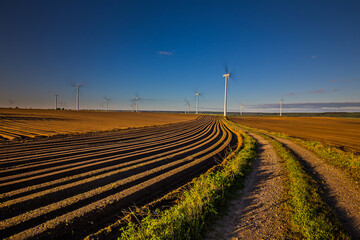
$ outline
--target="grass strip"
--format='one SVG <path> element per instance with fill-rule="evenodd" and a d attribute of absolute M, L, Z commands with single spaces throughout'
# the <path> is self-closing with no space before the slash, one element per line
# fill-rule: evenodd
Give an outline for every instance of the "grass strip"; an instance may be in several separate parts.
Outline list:
<path fill-rule="evenodd" d="M 142 219 L 139 224 L 131 222 L 124 228 L 121 229 L 119 238 L 126 239 L 201 239 L 204 231 L 208 225 L 217 216 L 224 205 L 228 196 L 232 193 L 235 188 L 242 187 L 246 175 L 251 169 L 252 163 L 256 155 L 256 141 L 246 134 L 242 134 L 243 138 L 243 148 L 234 156 L 224 161 L 220 166 L 215 167 L 213 171 L 209 171 L 194 180 L 191 188 L 184 192 L 177 204 L 170 208 L 163 211 L 157 210 L 152 212 L 149 210 L 147 216 Z"/>

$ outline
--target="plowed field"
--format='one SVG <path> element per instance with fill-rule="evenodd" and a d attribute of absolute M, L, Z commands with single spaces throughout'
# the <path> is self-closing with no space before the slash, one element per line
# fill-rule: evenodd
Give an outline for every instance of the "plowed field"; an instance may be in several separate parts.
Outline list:
<path fill-rule="evenodd" d="M 229 119 L 234 122 L 243 125 L 259 129 L 281 133 L 291 136 L 309 140 L 313 140 L 353 150 L 360 152 L 360 119 L 331 118 L 315 117 L 241 117 L 230 117 Z"/>
<path fill-rule="evenodd" d="M 237 142 L 236 135 L 231 132 L 219 118 L 208 116 L 202 116 L 195 120 L 163 126 L 108 132 L 94 136 L 90 135 L 71 136 L 60 138 L 22 143 L 9 143 L 0 145 L 0 236 L 6 239 L 26 239 L 31 238 L 50 239 L 70 239 L 85 236 L 112 221 L 121 210 L 135 204 L 141 204 L 180 185 L 190 181 L 193 177 L 211 167 L 228 152 L 230 147 Z"/>
<path fill-rule="evenodd" d="M 18 109 L 0 109 L 0 139 L 3 138 L 12 140 L 18 138 L 42 136 L 49 136 L 61 134 L 82 133 L 93 131 L 103 131 L 117 129 L 124 129 L 134 127 L 140 127 L 181 122 L 195 119 L 197 115 L 187 114 L 157 113 L 113 112 L 83 111 L 72 111 L 68 110 L 64 111 L 44 110 Z"/>

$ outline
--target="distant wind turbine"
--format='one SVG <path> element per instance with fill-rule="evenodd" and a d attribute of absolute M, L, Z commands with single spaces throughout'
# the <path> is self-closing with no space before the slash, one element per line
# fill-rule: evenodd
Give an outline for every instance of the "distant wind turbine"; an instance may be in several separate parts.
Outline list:
<path fill-rule="evenodd" d="M 185 100 L 185 113 L 190 113 L 190 105 L 188 100 Z"/>
<path fill-rule="evenodd" d="M 54 110 L 57 110 L 57 99 L 58 95 L 57 94 L 53 94 L 55 95 L 55 103 Z"/>
<path fill-rule="evenodd" d="M 8 101 L 11 108 L 14 104 L 16 102 L 11 99 L 8 99 Z"/>
<path fill-rule="evenodd" d="M 230 76 L 230 72 L 229 74 L 228 69 L 227 67 L 225 68 L 226 74 L 223 75 L 223 76 L 225 79 L 225 88 L 224 103 L 224 116 L 226 116 L 227 110 L 227 83 Z"/>
<path fill-rule="evenodd" d="M 140 100 L 141 101 L 151 101 L 154 99 L 145 99 L 141 98 L 138 96 L 136 96 L 135 99 L 131 99 L 130 101 L 135 102 L 135 106 L 136 112 L 138 112 L 138 108 Z"/>
<path fill-rule="evenodd" d="M 82 85 L 80 84 L 75 83 L 74 85 L 76 88 L 77 93 L 77 97 L 76 101 L 77 111 L 79 111 L 79 87 Z"/>
<path fill-rule="evenodd" d="M 284 99 L 282 98 L 280 101 L 280 118 L 282 115 L 282 107 Z"/>
<path fill-rule="evenodd" d="M 241 102 L 240 109 L 240 115 L 243 115 L 243 104 Z"/>
<path fill-rule="evenodd" d="M 106 113 L 108 110 L 108 104 L 110 100 L 109 98 L 105 97 L 106 105 Z"/>
<path fill-rule="evenodd" d="M 196 114 L 198 114 L 198 110 L 199 96 L 200 95 L 199 91 L 196 91 Z"/>

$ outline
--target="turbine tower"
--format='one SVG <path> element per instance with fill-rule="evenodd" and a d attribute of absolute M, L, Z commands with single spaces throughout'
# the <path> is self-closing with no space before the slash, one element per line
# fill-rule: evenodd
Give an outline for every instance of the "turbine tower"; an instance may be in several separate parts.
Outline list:
<path fill-rule="evenodd" d="M 185 115 L 187 112 L 188 101 L 186 100 L 185 100 Z"/>
<path fill-rule="evenodd" d="M 196 114 L 198 114 L 198 107 L 199 95 L 200 95 L 198 91 L 196 91 Z"/>
<path fill-rule="evenodd" d="M 75 83 L 74 86 L 76 87 L 77 95 L 76 105 L 77 107 L 77 111 L 79 111 L 79 87 L 82 85 L 78 84 Z"/>
<path fill-rule="evenodd" d="M 56 93 L 55 96 L 55 103 L 54 110 L 57 110 L 57 99 L 58 95 Z"/>
<path fill-rule="evenodd" d="M 229 75 L 227 68 L 226 70 L 226 74 L 223 75 L 223 76 L 225 79 L 225 88 L 224 103 L 224 116 L 226 116 L 227 110 L 227 83 L 229 76 L 230 78 L 230 73 Z"/>
<path fill-rule="evenodd" d="M 106 112 L 108 112 L 108 104 L 110 100 L 109 98 L 105 97 L 106 103 Z"/>
<path fill-rule="evenodd" d="M 243 115 L 243 104 L 241 102 L 240 111 L 240 115 Z"/>
<path fill-rule="evenodd" d="M 280 101 L 280 118 L 282 115 L 282 109 L 283 101 L 283 97 Z"/>
<path fill-rule="evenodd" d="M 138 105 L 139 97 L 137 95 L 135 99 L 136 101 L 136 112 L 138 112 Z"/>

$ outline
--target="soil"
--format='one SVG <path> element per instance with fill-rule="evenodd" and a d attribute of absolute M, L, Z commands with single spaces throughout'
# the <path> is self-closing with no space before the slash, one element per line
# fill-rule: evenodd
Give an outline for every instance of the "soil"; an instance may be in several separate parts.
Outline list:
<path fill-rule="evenodd" d="M 256 134 L 252 133 L 248 133 L 258 141 L 258 156 L 254 163 L 253 170 L 247 178 L 245 182 L 245 188 L 236 192 L 234 199 L 230 201 L 229 206 L 224 216 L 219 219 L 212 227 L 213 230 L 208 233 L 205 239 L 283 239 L 283 232 L 285 229 L 285 215 L 281 209 L 282 197 L 283 175 L 278 156 L 273 149 L 268 141 Z"/>
<path fill-rule="evenodd" d="M 307 169 L 307 170 L 317 181 L 322 191 L 322 197 L 335 211 L 341 224 L 342 224 L 344 228 L 353 239 L 360 239 L 360 189 L 341 171 L 329 165 L 322 159 L 318 157 L 313 153 L 303 148 L 291 141 L 286 139 L 274 138 L 278 141 L 282 143 L 301 159 L 302 163 Z"/>
<path fill-rule="evenodd" d="M 118 214 L 123 210 L 134 204 L 144 204 L 154 196 L 159 196 L 190 181 L 194 177 L 216 164 L 216 159 L 222 159 L 230 147 L 237 144 L 234 133 L 229 130 L 219 118 L 208 116 L 203 116 L 195 120 L 164 126 L 109 132 L 103 134 L 71 136 L 46 140 L 34 140 L 23 143 L 13 142 L 0 145 L 0 235 L 5 239 L 26 239 L 31 238 L 50 239 L 78 239 L 102 228 L 115 221 Z"/>
<path fill-rule="evenodd" d="M 182 122 L 196 119 L 199 115 L 191 114 L 161 113 L 143 112 L 113 112 L 95 111 L 47 110 L 25 109 L 12 109 L 0 108 L 0 138 L 12 140 L 17 139 L 31 138 L 39 136 L 50 136 L 62 134 L 83 133 L 101 131 L 106 131 L 116 129 L 123 129 L 148 126 L 161 125 Z"/>

